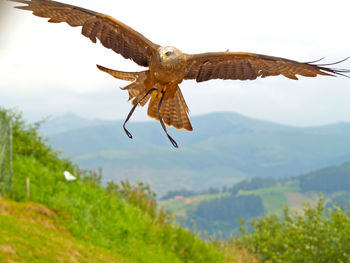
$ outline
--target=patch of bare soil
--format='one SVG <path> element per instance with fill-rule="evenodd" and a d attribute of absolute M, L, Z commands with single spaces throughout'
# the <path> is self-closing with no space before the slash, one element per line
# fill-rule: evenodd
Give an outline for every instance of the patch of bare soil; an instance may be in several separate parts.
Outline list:
<path fill-rule="evenodd" d="M 204 198 L 200 196 L 195 196 L 193 197 L 185 198 L 184 200 L 184 204 L 190 204 L 201 200 L 202 199 Z"/>
<path fill-rule="evenodd" d="M 0 250 L 5 253 L 8 254 L 16 254 L 16 250 L 10 246 L 8 245 L 0 245 Z"/>
<path fill-rule="evenodd" d="M 44 227 L 48 229 L 62 232 L 63 229 L 58 229 L 55 221 L 57 220 L 56 213 L 48 208 L 40 204 L 29 202 L 22 203 L 18 203 L 0 198 L 0 214 L 7 216 L 14 216 L 18 218 L 23 221 L 31 223 L 40 223 Z"/>
<path fill-rule="evenodd" d="M 291 211 L 300 214 L 304 213 L 303 212 L 304 205 L 307 203 L 314 207 L 315 206 L 316 206 L 318 201 L 318 197 L 316 196 L 310 197 L 305 195 L 301 193 L 295 192 L 286 192 L 285 195 L 291 208 Z"/>

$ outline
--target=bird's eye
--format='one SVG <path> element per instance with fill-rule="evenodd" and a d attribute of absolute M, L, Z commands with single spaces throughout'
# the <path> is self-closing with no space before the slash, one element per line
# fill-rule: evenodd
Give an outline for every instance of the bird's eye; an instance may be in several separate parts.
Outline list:
<path fill-rule="evenodd" d="M 171 51 L 167 51 L 165 54 L 167 56 L 169 56 L 173 53 Z"/>

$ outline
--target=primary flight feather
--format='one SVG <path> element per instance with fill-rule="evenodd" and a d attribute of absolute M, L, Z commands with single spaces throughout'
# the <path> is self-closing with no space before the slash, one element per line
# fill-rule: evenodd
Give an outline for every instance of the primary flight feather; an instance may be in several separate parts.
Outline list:
<path fill-rule="evenodd" d="M 32 11 L 34 15 L 47 18 L 49 22 L 54 23 L 65 22 L 74 27 L 82 25 L 82 34 L 95 43 L 98 38 L 104 47 L 111 49 L 125 58 L 130 59 L 139 65 L 149 69 L 141 72 L 124 72 L 110 69 L 97 65 L 99 69 L 119 79 L 133 82 L 123 89 L 128 91 L 133 106 L 123 126 L 125 131 L 130 138 L 133 138 L 124 126 L 138 105 L 144 106 L 149 100 L 148 115 L 160 121 L 163 128 L 173 145 L 177 148 L 177 144 L 167 132 L 165 124 L 180 129 L 193 130 L 188 117 L 189 110 L 178 85 L 185 79 L 194 79 L 199 82 L 215 79 L 250 80 L 262 77 L 282 75 L 291 79 L 298 79 L 296 75 L 308 77 L 315 77 L 319 75 L 333 76 L 338 75 L 345 76 L 350 70 L 336 69 L 329 67 L 333 64 L 320 65 L 313 62 L 303 63 L 283 58 L 244 52 L 212 52 L 192 55 L 183 53 L 175 47 L 158 45 L 152 42 L 139 33 L 128 26 L 110 16 L 79 7 L 50 0 L 9 0 L 27 5 L 15 8 Z"/>

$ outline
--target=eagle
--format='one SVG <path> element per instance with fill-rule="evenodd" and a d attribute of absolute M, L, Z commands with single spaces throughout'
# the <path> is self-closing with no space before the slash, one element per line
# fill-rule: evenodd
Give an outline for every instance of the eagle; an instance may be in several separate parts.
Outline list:
<path fill-rule="evenodd" d="M 172 46 L 162 46 L 152 42 L 141 34 L 125 24 L 110 16 L 76 6 L 49 0 L 11 0 L 9 1 L 26 4 L 15 8 L 32 11 L 35 16 L 49 18 L 48 22 L 55 23 L 65 22 L 73 27 L 82 26 L 81 33 L 95 43 L 98 39 L 103 46 L 116 52 L 126 59 L 130 59 L 139 65 L 149 69 L 139 72 L 124 72 L 97 65 L 98 69 L 109 74 L 115 78 L 133 82 L 122 89 L 128 91 L 129 97 L 133 106 L 123 125 L 124 130 L 128 137 L 133 138 L 125 126 L 138 105 L 143 106 L 149 102 L 147 114 L 160 122 L 163 129 L 174 147 L 178 147 L 177 143 L 169 134 L 165 125 L 172 126 L 178 129 L 194 130 L 188 117 L 189 109 L 178 85 L 184 80 L 194 80 L 201 82 L 213 79 L 250 80 L 272 76 L 282 75 L 290 79 L 298 80 L 297 75 L 308 77 L 314 77 L 318 75 L 335 76 L 339 75 L 348 77 L 350 70 L 333 68 L 329 66 L 342 62 L 346 59 L 330 64 L 317 64 L 320 60 L 305 63 L 283 58 L 246 52 L 212 52 L 197 54 L 187 54 Z"/>

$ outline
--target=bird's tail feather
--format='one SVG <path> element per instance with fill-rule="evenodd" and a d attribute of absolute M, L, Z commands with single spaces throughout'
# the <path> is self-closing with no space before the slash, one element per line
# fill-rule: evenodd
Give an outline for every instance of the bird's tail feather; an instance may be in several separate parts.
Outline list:
<path fill-rule="evenodd" d="M 172 126 L 178 129 L 182 129 L 183 128 L 187 130 L 192 131 L 193 129 L 189 120 L 188 116 L 189 110 L 184 99 L 179 87 L 176 87 L 176 92 L 175 90 L 174 96 L 169 96 L 164 98 L 160 109 L 160 113 L 163 120 L 168 126 Z M 148 109 L 148 115 L 154 119 L 159 120 L 158 113 L 158 107 L 160 99 L 158 96 L 151 97 Z"/>

